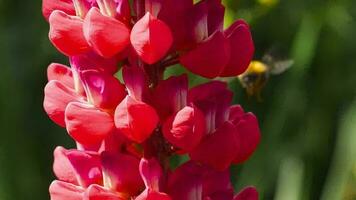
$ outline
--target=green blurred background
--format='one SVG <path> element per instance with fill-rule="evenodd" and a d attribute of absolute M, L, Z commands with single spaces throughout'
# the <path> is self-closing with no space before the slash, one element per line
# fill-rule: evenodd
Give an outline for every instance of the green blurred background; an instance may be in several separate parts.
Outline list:
<path fill-rule="evenodd" d="M 231 88 L 236 92 L 235 102 L 243 105 L 246 110 L 253 111 L 259 118 L 262 131 L 262 142 L 253 157 L 242 166 L 233 167 L 232 172 L 235 185 L 237 190 L 248 184 L 257 185 L 261 199 L 290 200 L 337 200 L 341 199 L 350 200 L 356 199 L 356 41 L 356 0 L 227 0 L 223 3 L 228 6 L 226 24 L 237 18 L 244 17 L 251 25 L 256 48 L 256 58 L 261 58 L 264 53 L 274 46 L 282 47 L 283 53 L 296 62 L 287 72 L 271 78 L 262 93 L 263 101 L 248 100 L 237 79 L 231 81 Z M 41 17 L 41 0 L 0 0 L 0 190 L 0 200 L 26 200 L 31 199 L 42 200 L 49 199 L 48 186 L 54 178 L 51 170 L 53 149 L 58 145 L 69 147 L 74 146 L 65 131 L 50 121 L 42 109 L 43 89 L 46 82 L 46 66 L 52 62 L 68 63 L 66 59 L 52 47 L 47 37 L 48 25 Z M 195 78 L 194 83 L 202 80 Z"/>

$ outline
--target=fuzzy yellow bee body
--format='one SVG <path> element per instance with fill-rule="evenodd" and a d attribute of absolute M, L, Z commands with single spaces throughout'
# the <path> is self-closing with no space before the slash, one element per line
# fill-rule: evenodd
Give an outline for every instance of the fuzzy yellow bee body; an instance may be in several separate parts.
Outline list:
<path fill-rule="evenodd" d="M 261 94 L 262 89 L 264 88 L 266 84 L 269 79 L 270 75 L 275 75 L 280 74 L 287 70 L 288 68 L 292 66 L 293 62 L 292 60 L 275 61 L 270 57 L 265 56 L 263 61 L 253 60 L 250 64 L 245 72 L 238 76 L 238 78 L 243 88 L 246 90 L 248 97 L 256 97 L 258 101 L 262 101 Z"/>

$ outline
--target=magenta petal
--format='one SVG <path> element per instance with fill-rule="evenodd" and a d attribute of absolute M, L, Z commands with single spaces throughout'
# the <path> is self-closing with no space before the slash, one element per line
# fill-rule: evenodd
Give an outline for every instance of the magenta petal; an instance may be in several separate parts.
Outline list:
<path fill-rule="evenodd" d="M 160 81 L 154 91 L 152 97 L 154 105 L 160 116 L 162 120 L 166 119 L 169 116 L 180 110 L 187 105 L 188 82 L 188 78 L 186 74 L 177 77 L 173 76 L 165 80 Z"/>
<path fill-rule="evenodd" d="M 236 76 L 244 72 L 247 68 L 253 56 L 254 52 L 254 46 L 251 34 L 249 28 L 244 21 L 238 20 L 231 27 L 224 32 L 226 36 L 229 41 L 231 48 L 231 52 L 230 59 L 220 76 L 225 77 Z"/>
<path fill-rule="evenodd" d="M 137 194 L 143 187 L 143 182 L 140 176 L 139 171 L 139 160 L 132 156 L 124 154 L 112 153 L 107 152 L 103 152 L 101 156 L 102 163 L 104 174 L 104 178 L 105 182 L 110 183 L 112 191 L 113 189 L 121 193 L 127 193 L 131 195 Z"/>
<path fill-rule="evenodd" d="M 259 198 L 259 196 L 257 190 L 253 187 L 249 186 L 251 187 L 247 187 L 241 190 L 233 199 L 234 200 L 258 200 Z"/>
<path fill-rule="evenodd" d="M 252 154 L 255 150 L 260 141 L 261 137 L 258 122 L 256 117 L 251 113 L 246 113 L 246 114 L 242 116 L 238 122 L 235 122 L 236 129 L 237 135 L 236 133 L 236 138 L 239 144 L 239 146 L 236 157 L 235 158 L 234 163 L 241 163 L 248 159 Z"/>
<path fill-rule="evenodd" d="M 104 72 L 110 74 L 114 74 L 118 71 L 117 60 L 114 58 L 106 59 L 102 57 L 91 51 L 82 54 L 70 57 L 70 63 L 72 67 L 73 68 L 77 71 L 79 72 L 87 70 L 96 70 Z"/>
<path fill-rule="evenodd" d="M 125 198 L 120 197 L 120 195 L 113 191 L 103 187 L 99 185 L 90 185 L 86 190 L 84 194 L 84 199 L 82 200 L 124 200 Z"/>
<path fill-rule="evenodd" d="M 229 122 L 226 122 L 220 126 L 216 131 L 206 136 L 201 142 L 190 154 L 191 159 L 211 166 L 220 171 L 225 170 L 228 168 L 235 157 L 237 148 L 237 143 L 235 137 L 235 129 L 234 125 Z"/>
<path fill-rule="evenodd" d="M 222 71 L 228 62 L 230 57 L 230 47 L 228 42 L 224 35 L 220 32 L 216 32 L 206 40 L 199 44 L 198 44 L 196 48 L 188 52 L 180 57 L 180 61 L 182 65 L 192 72 L 207 78 L 213 78 L 219 76 Z"/>
<path fill-rule="evenodd" d="M 54 160 L 53 169 L 55 174 L 59 180 L 67 182 L 84 187 L 88 186 L 95 183 L 100 184 L 102 183 L 102 174 L 100 164 L 100 160 L 99 155 L 93 152 L 88 152 L 80 151 L 75 149 L 71 150 L 67 150 L 62 147 L 57 147 L 54 152 Z"/>
<path fill-rule="evenodd" d="M 243 109 L 240 105 L 234 105 L 230 107 L 229 112 L 229 120 L 233 122 L 234 124 L 238 122 L 240 119 L 245 113 Z"/>
<path fill-rule="evenodd" d="M 213 34 L 216 31 L 223 31 L 224 15 L 225 11 L 225 7 L 222 5 L 221 0 L 207 0 L 203 1 L 206 2 L 208 6 L 208 27 L 208 31 L 209 35 Z"/>
<path fill-rule="evenodd" d="M 144 141 L 152 134 L 158 123 L 159 119 L 157 114 L 154 108 L 147 104 L 143 102 L 138 101 L 129 96 L 127 96 L 117 107 L 115 113 L 115 125 L 118 130 L 128 138 L 136 142 L 140 143 Z"/>
<path fill-rule="evenodd" d="M 88 70 L 81 73 L 81 79 L 83 82 L 84 87 L 87 95 L 88 101 L 97 107 L 104 109 L 113 109 L 125 98 L 126 94 L 125 87 L 113 76 L 109 74 L 97 71 L 92 70 Z"/>
<path fill-rule="evenodd" d="M 74 185 L 73 184 L 55 180 L 55 181 L 52 182 L 49 188 L 50 196 L 51 200 L 82 200 L 83 198 L 84 189 L 81 187 Z"/>
<path fill-rule="evenodd" d="M 181 110 L 167 120 L 164 124 L 162 130 L 165 138 L 174 145 L 182 149 L 187 152 L 188 152 L 195 148 L 199 143 L 202 138 L 205 131 L 205 119 L 203 113 L 198 109 L 194 106 L 186 106 Z"/>
<path fill-rule="evenodd" d="M 139 168 L 141 176 L 145 184 L 145 186 L 151 190 L 159 191 L 160 179 L 163 174 L 162 168 L 161 167 L 158 161 L 154 158 L 149 159 L 142 158 L 140 162 Z"/>
<path fill-rule="evenodd" d="M 53 11 L 58 10 L 62 11 L 68 14 L 68 15 L 72 15 L 75 16 L 76 14 L 76 12 L 73 4 L 73 0 L 42 0 L 42 13 L 47 21 L 50 15 Z"/>
<path fill-rule="evenodd" d="M 129 43 L 129 30 L 125 24 L 114 18 L 102 15 L 97 8 L 92 8 L 85 17 L 83 27 L 84 36 L 92 48 L 100 55 L 104 57 L 109 58 L 124 50 Z"/>
<path fill-rule="evenodd" d="M 98 109 L 90 105 L 82 103 L 72 102 L 67 107 L 65 111 L 65 117 L 66 127 L 69 134 L 73 139 L 80 143 L 84 145 L 92 145 L 100 143 L 104 139 L 114 130 L 114 126 L 113 117 L 109 114 Z"/>
<path fill-rule="evenodd" d="M 149 13 L 145 13 L 147 14 L 137 22 L 132 29 L 131 35 L 130 37 L 132 46 L 140 58 L 145 62 L 149 64 L 153 64 L 165 56 L 171 46 L 173 41 L 172 34 L 169 27 L 162 21 L 156 18 Z"/>
<path fill-rule="evenodd" d="M 196 173 L 194 168 L 196 167 L 195 165 L 191 165 L 190 162 L 188 164 L 184 164 L 176 169 L 169 177 L 168 180 L 168 186 L 167 193 L 175 200 L 201 200 L 202 198 L 202 191 L 203 187 L 202 178 L 202 174 Z"/>
<path fill-rule="evenodd" d="M 78 101 L 79 98 L 73 89 L 70 88 L 55 80 L 51 80 L 53 81 L 48 82 L 44 90 L 44 95 L 45 93 L 43 105 L 44 109 L 50 118 L 52 120 L 59 125 L 65 128 L 64 113 L 66 108 L 69 103 L 74 101 Z"/>
<path fill-rule="evenodd" d="M 61 11 L 56 10 L 52 12 L 49 18 L 50 28 L 49 34 L 49 38 L 53 44 L 59 51 L 68 56 L 77 55 L 85 52 L 89 50 L 90 48 L 85 39 L 82 31 L 83 21 L 78 17 L 71 16 Z"/>
<path fill-rule="evenodd" d="M 147 79 L 145 73 L 142 68 L 135 66 L 124 66 L 122 71 L 122 75 L 127 89 L 130 96 L 135 99 L 139 101 L 143 101 L 147 95 L 149 91 Z"/>
<path fill-rule="evenodd" d="M 72 72 L 70 68 L 65 65 L 60 64 L 56 63 L 52 63 L 48 66 L 47 71 L 47 75 L 48 81 L 55 80 L 59 81 L 60 82 L 66 86 L 74 89 L 74 82 Z"/>

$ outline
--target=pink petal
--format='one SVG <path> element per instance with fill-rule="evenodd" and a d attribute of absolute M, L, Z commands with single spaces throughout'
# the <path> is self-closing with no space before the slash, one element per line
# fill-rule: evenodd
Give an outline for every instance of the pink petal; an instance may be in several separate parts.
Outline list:
<path fill-rule="evenodd" d="M 239 121 L 235 124 L 236 128 L 236 137 L 239 144 L 239 146 L 236 157 L 235 158 L 234 163 L 241 163 L 248 159 L 252 154 L 255 150 L 260 141 L 261 137 L 258 122 L 256 117 L 251 113 L 246 113 L 248 114 L 243 115 Z"/>
<path fill-rule="evenodd" d="M 126 193 L 131 195 L 135 195 L 142 189 L 144 185 L 139 173 L 139 160 L 132 156 L 124 154 L 116 153 L 103 152 L 101 157 L 104 174 L 104 181 L 110 183 L 111 187 L 110 189 L 117 191 L 121 193 Z"/>
<path fill-rule="evenodd" d="M 71 16 L 61 11 L 56 10 L 52 12 L 49 18 L 50 28 L 49 34 L 49 38 L 53 44 L 59 51 L 68 56 L 76 55 L 88 51 L 90 47 L 88 45 L 84 37 L 82 29 L 83 21 L 78 17 Z"/>
<path fill-rule="evenodd" d="M 103 179 L 102 174 L 100 160 L 100 158 L 98 154 L 94 152 L 87 152 L 75 150 L 66 150 L 65 155 L 72 166 L 75 173 L 77 177 L 77 179 L 80 185 L 84 187 L 87 187 L 92 184 L 102 184 Z"/>
<path fill-rule="evenodd" d="M 129 96 L 128 96 L 117 106 L 115 113 L 115 124 L 117 129 L 128 138 L 136 142 L 140 143 L 144 141 L 152 134 L 158 123 L 159 119 L 157 114 L 155 110 L 149 105 L 143 102 L 138 101 Z"/>
<path fill-rule="evenodd" d="M 113 109 L 125 98 L 126 94 L 124 85 L 120 83 L 118 79 L 113 76 L 109 74 L 97 71 L 92 70 L 88 70 L 81 73 L 81 79 L 83 82 L 84 87 L 87 95 L 88 101 L 97 107 L 104 109 Z"/>
<path fill-rule="evenodd" d="M 257 190 L 253 187 L 249 186 L 251 187 L 247 187 L 242 190 L 235 196 L 233 200 L 258 200 L 259 198 L 259 196 Z"/>
<path fill-rule="evenodd" d="M 84 35 L 87 41 L 94 50 L 100 55 L 104 57 L 108 58 L 112 57 L 126 48 L 129 43 L 129 30 L 124 23 L 119 21 L 114 18 L 102 15 L 97 8 L 91 8 L 84 20 L 83 29 Z"/>
<path fill-rule="evenodd" d="M 165 80 L 160 81 L 154 91 L 152 96 L 153 100 L 153 103 L 161 118 L 161 119 L 165 119 L 171 115 L 178 111 L 187 105 L 188 80 L 188 78 L 186 74 L 177 77 L 173 76 Z"/>
<path fill-rule="evenodd" d="M 78 101 L 79 98 L 73 89 L 70 88 L 55 80 L 51 80 L 53 81 L 48 82 L 44 90 L 44 100 L 43 105 L 44 109 L 52 121 L 53 121 L 57 124 L 65 128 L 64 113 L 66 108 L 69 103 L 74 101 Z"/>
<path fill-rule="evenodd" d="M 118 67 L 117 64 L 118 60 L 114 58 L 106 59 L 102 57 L 91 51 L 82 54 L 70 57 L 70 63 L 72 67 L 73 68 L 77 71 L 79 72 L 87 70 L 96 70 L 104 72 L 110 74 L 114 74 L 118 71 Z"/>
<path fill-rule="evenodd" d="M 201 43 L 194 49 L 188 52 L 180 57 L 180 63 L 189 70 L 194 73 L 207 78 L 212 78 L 217 77 L 221 73 L 225 66 L 228 62 L 230 57 L 229 53 L 230 51 L 230 47 L 228 42 L 224 35 L 220 32 L 216 32 Z"/>
<path fill-rule="evenodd" d="M 158 161 L 154 158 L 148 159 L 142 158 L 139 166 L 140 174 L 145 184 L 146 188 L 149 188 L 150 190 L 159 191 L 160 182 L 161 176 L 162 178 L 163 173 L 162 169 Z"/>
<path fill-rule="evenodd" d="M 205 119 L 203 114 L 200 110 L 195 107 L 186 106 L 181 110 L 173 116 L 169 118 L 164 124 L 162 129 L 164 135 L 166 139 L 174 145 L 182 149 L 187 152 L 191 151 L 191 150 L 197 146 L 202 138 L 205 131 Z"/>
<path fill-rule="evenodd" d="M 73 0 L 42 0 L 42 13 L 47 21 L 50 15 L 53 11 L 58 10 L 62 11 L 68 14 L 68 15 L 72 15 L 75 16 L 76 14 L 76 12 L 73 4 Z"/>
<path fill-rule="evenodd" d="M 82 200 L 122 200 L 126 199 L 124 197 L 120 197 L 120 194 L 117 193 L 98 185 L 90 185 L 87 189 L 84 194 L 84 199 Z"/>
<path fill-rule="evenodd" d="M 55 181 L 52 182 L 49 188 L 50 196 L 51 200 L 82 200 L 83 198 L 84 189 L 81 187 L 74 185 L 73 184 L 55 180 Z"/>
<path fill-rule="evenodd" d="M 100 143 L 104 139 L 114 130 L 114 126 L 113 117 L 109 114 L 98 109 L 90 105 L 82 103 L 72 102 L 67 107 L 65 111 L 65 117 L 66 127 L 69 134 L 73 139 L 80 143 L 84 145 L 91 145 Z"/>
<path fill-rule="evenodd" d="M 75 185 L 79 185 L 79 183 L 77 179 L 77 176 L 70 161 L 68 159 L 66 153 L 69 150 L 67 150 L 62 147 L 56 147 L 56 148 L 54 151 L 54 158 L 53 169 L 54 173 L 59 180 L 66 182 L 71 183 Z"/>
<path fill-rule="evenodd" d="M 153 64 L 165 56 L 171 46 L 173 41 L 172 34 L 168 26 L 162 21 L 156 18 L 149 13 L 145 13 L 147 14 L 137 22 L 132 29 L 131 35 L 130 37 L 132 46 L 140 58 L 145 62 L 149 64 Z"/>
<path fill-rule="evenodd" d="M 247 68 L 253 56 L 254 52 L 254 46 L 251 34 L 249 28 L 244 21 L 238 20 L 231 27 L 224 32 L 226 36 L 229 41 L 231 48 L 231 52 L 230 59 L 220 76 L 225 77 L 232 76 L 236 76 L 244 72 Z"/>
<path fill-rule="evenodd" d="M 65 65 L 60 64 L 56 63 L 52 63 L 48 66 L 47 71 L 47 75 L 48 81 L 55 80 L 59 81 L 60 82 L 66 86 L 74 89 L 74 82 L 72 72 L 70 68 Z"/>
<path fill-rule="evenodd" d="M 142 68 L 135 66 L 124 66 L 122 72 L 123 79 L 126 87 L 130 96 L 136 100 L 141 101 L 143 101 L 147 96 L 149 91 L 148 84 L 148 82 L 145 73 Z"/>
<path fill-rule="evenodd" d="M 202 163 L 207 164 L 220 171 L 225 170 L 229 167 L 236 154 L 237 144 L 235 137 L 235 129 L 234 125 L 229 122 L 226 122 L 220 126 L 215 132 L 208 135 L 204 138 L 201 142 L 190 154 L 191 159 Z"/>

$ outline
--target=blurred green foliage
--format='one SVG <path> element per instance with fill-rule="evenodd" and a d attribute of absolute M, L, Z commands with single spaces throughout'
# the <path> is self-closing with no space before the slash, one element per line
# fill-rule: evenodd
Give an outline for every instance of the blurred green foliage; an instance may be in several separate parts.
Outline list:
<path fill-rule="evenodd" d="M 352 0 L 226 0 L 227 10 L 226 25 L 230 24 L 235 18 L 245 18 L 251 25 L 256 48 L 256 59 L 260 59 L 264 53 L 274 46 L 280 46 L 286 55 L 295 61 L 294 66 L 284 74 L 271 78 L 262 94 L 263 102 L 259 103 L 253 99 L 248 100 L 237 79 L 233 80 L 230 86 L 236 93 L 234 101 L 243 105 L 246 110 L 254 112 L 259 117 L 263 138 L 257 151 L 250 160 L 243 165 L 233 167 L 232 174 L 237 190 L 248 184 L 257 185 L 262 199 L 291 200 L 337 200 L 341 199 L 350 200 L 356 199 L 356 44 L 355 36 L 356 30 L 356 1 Z M 54 178 L 51 171 L 52 153 L 55 146 L 60 145 L 70 148 L 73 144 L 63 129 L 58 127 L 48 119 L 42 108 L 43 88 L 46 82 L 46 66 L 52 62 L 69 63 L 51 45 L 47 38 L 48 26 L 41 14 L 41 1 L 0 0 L 0 169 L 0 200 L 9 200 L 48 199 L 48 186 Z M 174 67 L 168 73 L 183 71 Z M 193 79 L 194 85 L 205 80 Z"/>

